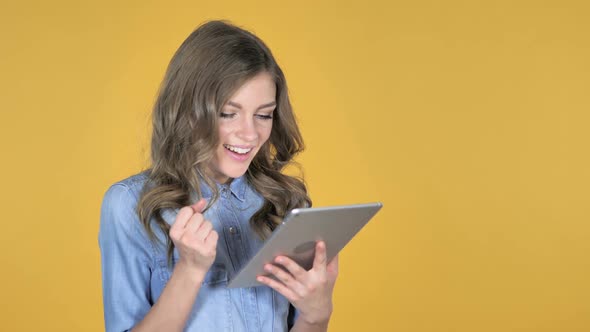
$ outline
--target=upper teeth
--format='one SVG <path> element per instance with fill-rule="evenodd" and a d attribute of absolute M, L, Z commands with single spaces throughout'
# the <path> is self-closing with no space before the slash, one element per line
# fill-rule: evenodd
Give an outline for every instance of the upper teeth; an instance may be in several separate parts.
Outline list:
<path fill-rule="evenodd" d="M 236 147 L 229 145 L 224 145 L 224 147 L 231 151 L 235 152 L 239 154 L 245 154 L 251 151 L 253 149 L 251 148 L 242 148 Z"/>

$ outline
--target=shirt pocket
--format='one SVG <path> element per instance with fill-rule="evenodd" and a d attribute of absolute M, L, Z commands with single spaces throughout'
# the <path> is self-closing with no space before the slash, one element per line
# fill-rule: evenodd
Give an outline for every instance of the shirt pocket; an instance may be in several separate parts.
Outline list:
<path fill-rule="evenodd" d="M 229 289 L 227 288 L 228 278 L 228 273 L 223 263 L 215 262 L 206 274 L 186 324 L 185 331 L 233 331 L 231 313 L 231 299 Z M 173 265 L 169 266 L 165 255 L 157 258 L 157 278 L 161 279 L 159 289 L 158 297 L 170 278 L 175 265 L 179 258 L 177 254 L 173 257 Z"/>
<path fill-rule="evenodd" d="M 225 265 L 217 261 L 215 261 L 206 274 L 202 284 L 210 286 L 227 284 L 228 280 L 228 274 Z M 174 251 L 171 267 L 168 263 L 167 256 L 158 257 L 157 262 L 157 274 L 163 283 L 167 283 L 170 278 L 174 268 L 179 259 L 179 255 L 176 249 Z"/>
<path fill-rule="evenodd" d="M 228 274 L 225 266 L 220 263 L 214 262 L 214 263 L 209 270 L 205 276 L 203 283 L 205 285 L 220 285 L 227 284 L 228 280 Z"/>

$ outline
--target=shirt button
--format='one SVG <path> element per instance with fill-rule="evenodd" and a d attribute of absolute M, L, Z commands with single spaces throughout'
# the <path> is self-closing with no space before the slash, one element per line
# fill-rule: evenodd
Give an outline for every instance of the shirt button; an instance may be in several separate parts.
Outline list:
<path fill-rule="evenodd" d="M 221 192 L 223 195 L 227 195 L 228 193 L 228 188 L 224 186 L 224 187 L 221 188 Z"/>
<path fill-rule="evenodd" d="M 232 226 L 233 227 L 229 227 L 229 231 L 231 234 L 235 234 L 236 232 L 236 228 Z"/>

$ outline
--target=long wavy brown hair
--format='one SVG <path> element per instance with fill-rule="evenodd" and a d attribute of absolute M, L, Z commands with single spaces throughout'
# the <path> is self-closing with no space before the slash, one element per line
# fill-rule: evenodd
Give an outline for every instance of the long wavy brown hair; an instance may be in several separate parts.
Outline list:
<path fill-rule="evenodd" d="M 157 241 L 151 222 L 165 234 L 169 264 L 171 260 L 174 247 L 169 235 L 169 227 L 162 215 L 163 211 L 189 205 L 203 197 L 199 185 L 203 180 L 214 194 L 208 204 L 208 208 L 219 196 L 216 183 L 209 174 L 207 166 L 219 144 L 218 133 L 218 120 L 221 109 L 237 89 L 251 78 L 264 71 L 270 73 L 276 84 L 276 105 L 270 138 L 261 148 L 248 168 L 246 176 L 249 183 L 264 199 L 263 205 L 250 219 L 251 226 L 261 238 L 267 237 L 276 227 L 288 211 L 296 207 L 311 206 L 311 202 L 302 179 L 281 173 L 286 166 L 293 163 L 293 157 L 304 149 L 304 144 L 290 104 L 285 77 L 268 47 L 254 34 L 224 21 L 211 21 L 200 26 L 184 41 L 173 57 L 168 67 L 153 109 L 153 131 L 151 141 L 151 166 L 147 172 L 149 179 L 141 195 L 137 208 L 139 218 L 152 240 Z"/>

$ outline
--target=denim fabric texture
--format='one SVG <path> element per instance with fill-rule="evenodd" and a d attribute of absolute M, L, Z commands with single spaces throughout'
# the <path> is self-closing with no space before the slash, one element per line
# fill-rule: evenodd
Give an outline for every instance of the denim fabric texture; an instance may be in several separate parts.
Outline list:
<path fill-rule="evenodd" d="M 265 286 L 236 289 L 227 288 L 228 280 L 253 256 L 263 243 L 250 227 L 249 219 L 261 206 L 263 199 L 247 182 L 243 176 L 234 180 L 228 185 L 219 185 L 220 197 L 204 214 L 205 218 L 211 221 L 219 236 L 215 261 L 206 275 L 186 325 L 185 331 L 286 331 L 290 303 L 282 295 Z M 101 211 L 99 241 L 101 254 L 104 313 L 106 332 L 128 331 L 142 320 L 161 294 L 173 271 L 173 266 L 168 266 L 164 234 L 154 226 L 158 243 L 151 242 L 137 215 L 136 208 L 141 192 L 148 178 L 144 172 L 113 184 L 104 195 Z M 178 210 L 168 210 L 163 213 L 164 219 L 171 225 L 174 221 Z M 205 199 L 211 198 L 211 189 L 202 184 L 201 189 Z M 178 252 L 174 250 L 173 265 L 179 260 Z"/>

